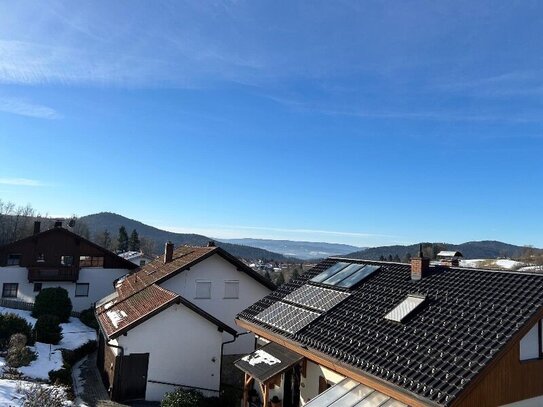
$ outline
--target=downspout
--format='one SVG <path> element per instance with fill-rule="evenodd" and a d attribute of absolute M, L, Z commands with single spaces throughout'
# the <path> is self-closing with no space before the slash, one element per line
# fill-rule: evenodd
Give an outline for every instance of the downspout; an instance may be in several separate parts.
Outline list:
<path fill-rule="evenodd" d="M 235 342 L 238 337 L 245 334 L 249 333 L 250 332 L 245 332 L 243 333 L 237 333 L 234 335 L 232 340 L 224 342 L 221 343 L 220 363 L 219 370 L 219 396 L 220 394 L 220 388 L 222 384 L 222 363 L 223 355 L 224 345 L 229 344 Z"/>

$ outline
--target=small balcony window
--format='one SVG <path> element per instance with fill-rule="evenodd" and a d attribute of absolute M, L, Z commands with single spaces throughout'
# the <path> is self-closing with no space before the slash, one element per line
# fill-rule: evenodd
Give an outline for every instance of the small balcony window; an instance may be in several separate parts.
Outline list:
<path fill-rule="evenodd" d="M 61 264 L 64 266 L 72 266 L 73 264 L 73 256 L 63 255 L 65 256 L 61 256 Z"/>
<path fill-rule="evenodd" d="M 20 263 L 21 258 L 21 254 L 8 254 L 7 264 L 8 266 L 15 265 L 19 265 Z"/>
<path fill-rule="evenodd" d="M 82 267 L 103 267 L 104 261 L 104 257 L 90 256 L 80 256 L 80 262 L 79 266 Z"/>

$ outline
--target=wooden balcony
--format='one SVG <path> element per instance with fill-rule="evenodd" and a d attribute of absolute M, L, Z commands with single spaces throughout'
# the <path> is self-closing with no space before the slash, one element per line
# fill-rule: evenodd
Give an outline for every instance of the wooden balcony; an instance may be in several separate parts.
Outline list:
<path fill-rule="evenodd" d="M 30 283 L 36 281 L 40 281 L 77 282 L 79 275 L 79 268 L 74 266 L 47 266 L 34 266 L 28 268 L 28 279 Z"/>

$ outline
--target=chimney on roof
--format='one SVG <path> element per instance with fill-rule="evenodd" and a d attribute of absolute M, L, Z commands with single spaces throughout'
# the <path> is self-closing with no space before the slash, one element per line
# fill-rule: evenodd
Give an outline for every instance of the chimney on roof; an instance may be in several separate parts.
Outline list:
<path fill-rule="evenodd" d="M 213 242 L 212 240 L 208 242 L 207 247 L 214 247 L 216 246 L 214 240 Z"/>
<path fill-rule="evenodd" d="M 165 264 L 171 262 L 173 258 L 173 256 L 174 244 L 170 241 L 168 241 L 165 245 L 164 258 L 164 262 Z"/>
<path fill-rule="evenodd" d="M 34 224 L 34 229 L 33 234 L 35 235 L 39 233 L 40 233 L 41 226 L 41 222 L 39 221 L 35 221 Z"/>
<path fill-rule="evenodd" d="M 57 228 L 61 228 L 62 226 L 62 222 L 61 220 L 57 220 L 56 222 L 55 220 L 54 227 Z"/>
<path fill-rule="evenodd" d="M 420 280 L 428 274 L 430 262 L 430 259 L 424 257 L 422 249 L 422 243 L 419 246 L 419 251 L 418 256 L 411 259 L 411 280 Z"/>

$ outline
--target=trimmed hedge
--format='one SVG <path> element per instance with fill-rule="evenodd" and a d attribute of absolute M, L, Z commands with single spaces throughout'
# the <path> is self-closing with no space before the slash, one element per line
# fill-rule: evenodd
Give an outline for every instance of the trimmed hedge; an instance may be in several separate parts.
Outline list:
<path fill-rule="evenodd" d="M 0 348 L 5 350 L 8 346 L 9 341 L 12 335 L 19 333 L 26 336 L 28 345 L 34 345 L 34 339 L 32 335 L 32 328 L 31 324 L 27 322 L 24 318 L 12 313 L 5 314 L 0 314 Z"/>
<path fill-rule="evenodd" d="M 49 344 L 58 344 L 61 340 L 63 336 L 59 318 L 55 315 L 41 315 L 37 320 L 34 327 L 34 336 L 36 341 Z"/>
<path fill-rule="evenodd" d="M 84 310 L 80 313 L 80 317 L 79 317 L 82 323 L 83 323 L 87 326 L 92 328 L 98 331 L 99 328 L 98 323 L 95 316 L 95 312 L 94 308 L 91 307 L 91 308 Z"/>
<path fill-rule="evenodd" d="M 161 403 L 161 407 L 220 407 L 221 405 L 217 397 L 206 397 L 200 392 L 196 390 L 187 390 L 179 388 L 173 392 L 166 394 Z"/>
<path fill-rule="evenodd" d="M 55 315 L 59 318 L 61 323 L 68 322 L 72 311 L 72 304 L 67 291 L 59 287 L 54 288 L 46 288 L 40 291 L 40 292 L 36 297 L 32 313 L 33 317 L 38 318 L 43 315 Z"/>
<path fill-rule="evenodd" d="M 97 341 L 89 341 L 74 350 L 62 350 L 63 362 L 63 366 L 60 370 L 51 371 L 48 373 L 51 383 L 65 385 L 71 388 L 73 387 L 72 370 L 73 366 L 79 361 L 96 350 L 98 346 Z"/>

